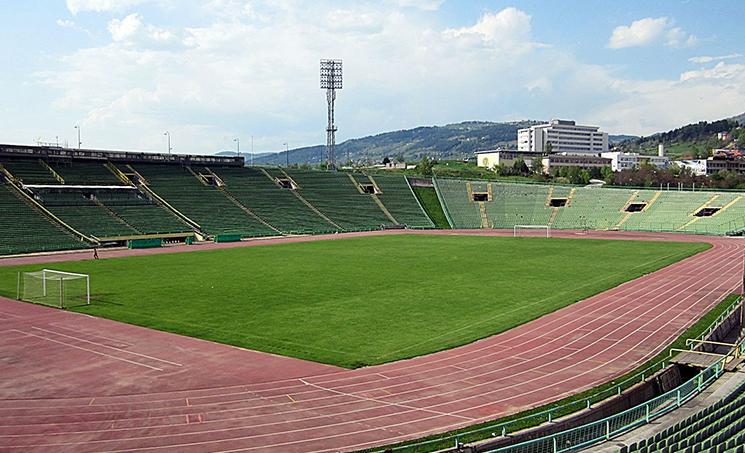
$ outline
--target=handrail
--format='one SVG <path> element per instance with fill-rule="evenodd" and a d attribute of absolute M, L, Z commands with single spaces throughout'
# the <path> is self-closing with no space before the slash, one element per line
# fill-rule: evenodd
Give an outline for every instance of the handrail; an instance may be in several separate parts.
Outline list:
<path fill-rule="evenodd" d="M 725 355 L 705 353 L 714 356 L 720 356 L 718 360 L 689 380 L 667 392 L 629 409 L 597 421 L 547 436 L 487 451 L 491 453 L 516 453 L 537 451 L 536 448 L 545 447 L 540 451 L 549 451 L 555 453 L 567 452 L 586 447 L 599 442 L 607 440 L 619 434 L 629 431 L 669 412 L 679 407 L 686 402 L 691 399 L 709 384 L 718 378 L 724 370 L 725 365 L 731 360 L 740 356 L 745 350 L 745 340 L 741 340 Z M 741 304 L 742 299 L 738 298 L 729 306 L 727 311 L 717 318 L 709 327 L 706 332 L 711 333 L 717 325 L 725 319 L 725 314 L 731 314 L 737 306 Z M 699 338 L 705 338 L 706 334 L 702 334 Z"/>
<path fill-rule="evenodd" d="M 509 433 L 531 426 L 535 426 L 547 422 L 551 422 L 559 416 L 564 416 L 582 410 L 589 409 L 593 404 L 613 396 L 620 395 L 623 390 L 639 382 L 643 382 L 654 373 L 664 369 L 669 360 L 668 358 L 661 358 L 640 371 L 608 388 L 594 393 L 582 399 L 570 402 L 538 412 L 503 422 L 498 422 L 448 436 L 441 437 L 405 445 L 390 447 L 386 449 L 376 450 L 375 453 L 404 451 L 447 442 L 460 445 L 460 439 L 482 433 L 488 433 L 486 437 L 500 436 L 504 437 Z M 717 319 L 712 322 L 696 340 L 702 340 L 712 333 L 716 327 L 740 305 L 743 299 L 738 296 Z M 739 344 L 739 355 L 745 354 L 745 340 Z"/>

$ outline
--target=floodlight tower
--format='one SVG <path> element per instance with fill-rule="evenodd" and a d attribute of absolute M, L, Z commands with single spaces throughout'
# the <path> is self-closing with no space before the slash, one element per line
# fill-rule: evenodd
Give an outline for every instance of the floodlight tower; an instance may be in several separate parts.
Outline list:
<path fill-rule="evenodd" d="M 337 89 L 342 89 L 342 60 L 325 59 L 320 61 L 320 85 L 321 89 L 326 89 L 327 105 L 327 115 L 328 119 L 327 126 L 327 130 L 326 160 L 328 168 L 332 169 L 336 167 L 335 156 L 335 133 L 337 129 L 334 122 L 334 106 Z"/>

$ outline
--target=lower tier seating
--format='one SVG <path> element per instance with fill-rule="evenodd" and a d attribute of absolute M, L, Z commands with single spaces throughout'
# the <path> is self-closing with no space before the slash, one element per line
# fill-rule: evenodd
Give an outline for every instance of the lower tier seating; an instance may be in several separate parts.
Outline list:
<path fill-rule="evenodd" d="M 87 244 L 75 238 L 61 227 L 49 219 L 17 195 L 8 185 L 0 183 L 0 231 L 2 235 L 0 242 L 0 255 L 34 252 L 63 250 L 85 248 Z"/>

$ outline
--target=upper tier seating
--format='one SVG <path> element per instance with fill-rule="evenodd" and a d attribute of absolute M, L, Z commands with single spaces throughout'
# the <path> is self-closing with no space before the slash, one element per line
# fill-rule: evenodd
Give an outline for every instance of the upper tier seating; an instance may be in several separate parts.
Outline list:
<path fill-rule="evenodd" d="M 84 248 L 88 246 L 72 236 L 60 226 L 53 222 L 26 202 L 19 198 L 8 185 L 0 183 L 0 230 L 1 234 L 0 245 L 0 255 L 34 252 L 63 250 Z"/>
<path fill-rule="evenodd" d="M 206 232 L 211 235 L 228 234 L 238 234 L 245 237 L 258 236 L 276 235 L 276 232 L 245 212 L 216 187 L 205 185 L 186 168 L 176 165 L 154 164 L 137 164 L 132 167 L 146 179 L 151 189 L 176 209 L 196 223 Z"/>
<path fill-rule="evenodd" d="M 66 162 L 52 162 L 51 167 L 63 178 L 66 185 L 96 185 L 103 186 L 124 185 L 124 183 L 120 180 L 106 167 L 104 162 L 83 162 L 75 161 L 74 163 Z"/>
<path fill-rule="evenodd" d="M 22 181 L 23 184 L 61 184 L 46 167 L 45 167 L 39 159 L 24 159 L 5 159 L 0 162 L 11 174 Z"/>
<path fill-rule="evenodd" d="M 247 167 L 243 168 L 214 167 L 210 169 L 226 183 L 225 189 L 235 197 L 245 206 L 267 222 L 285 233 L 319 233 L 336 231 L 338 229 L 307 206 L 289 189 L 280 188 L 273 179 L 259 169 Z"/>

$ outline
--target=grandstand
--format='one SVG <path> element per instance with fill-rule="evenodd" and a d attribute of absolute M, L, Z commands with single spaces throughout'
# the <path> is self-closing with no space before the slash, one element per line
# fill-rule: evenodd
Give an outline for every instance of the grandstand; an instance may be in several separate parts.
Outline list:
<path fill-rule="evenodd" d="M 225 184 L 224 190 L 231 194 L 249 209 L 285 234 L 302 233 L 318 233 L 336 231 L 336 226 L 329 222 L 305 204 L 297 197 L 292 188 L 282 188 L 276 178 L 262 169 L 248 168 L 212 167 L 213 171 L 222 179 Z"/>
<path fill-rule="evenodd" d="M 97 202 L 94 194 L 75 190 L 71 191 L 63 190 L 48 190 L 44 189 L 36 192 L 39 201 L 52 213 L 66 224 L 90 236 L 98 238 L 104 238 L 136 235 L 141 233 L 123 220 L 113 215 L 103 206 Z"/>
<path fill-rule="evenodd" d="M 274 168 L 244 167 L 241 158 L 210 156 L 186 156 L 117 152 L 98 152 L 53 148 L 0 145 L 0 174 L 9 183 L 8 190 L 22 192 L 36 200 L 34 208 L 58 224 L 56 228 L 95 243 L 100 239 L 120 241 L 141 236 L 184 237 L 195 232 L 206 238 L 221 236 L 254 237 L 288 234 L 310 234 L 378 229 L 386 225 L 405 225 L 411 228 L 432 228 L 433 224 L 414 195 L 405 176 L 379 173 L 369 174 Z M 556 229 L 661 231 L 718 235 L 741 234 L 745 229 L 745 194 L 739 192 L 679 191 L 473 181 L 435 178 L 433 184 L 450 226 L 457 228 L 511 228 L 515 225 L 546 225 Z M 38 250 L 44 250 L 68 247 L 48 244 L 39 246 Z"/>
<path fill-rule="evenodd" d="M 741 384 L 721 400 L 688 417 L 647 439 L 642 440 L 620 448 L 618 453 L 649 453 L 661 451 L 734 451 L 738 446 L 741 450 L 745 444 L 745 384 Z"/>
<path fill-rule="evenodd" d="M 174 165 L 154 164 L 138 164 L 129 166 L 130 170 L 136 171 L 141 176 L 149 188 L 165 199 L 173 207 L 188 218 L 197 223 L 204 232 L 210 235 L 235 234 L 244 237 L 276 235 L 276 231 L 242 209 L 215 186 L 210 185 L 199 177 L 191 168 Z"/>
<path fill-rule="evenodd" d="M 450 222 L 456 228 L 510 228 L 519 224 L 548 225 L 555 229 L 659 231 L 722 235 L 742 232 L 745 227 L 745 194 L 736 192 L 683 191 L 590 187 L 572 187 L 553 185 L 521 184 L 443 179 L 435 179 L 435 186 Z M 482 201 L 473 198 L 480 193 L 488 194 Z M 484 211 L 490 222 L 483 222 Z"/>
<path fill-rule="evenodd" d="M 60 226 L 56 224 L 31 206 L 29 202 L 24 201 L 22 195 L 16 193 L 14 189 L 0 180 L 0 229 L 3 233 L 3 238 L 0 242 L 0 255 L 4 255 L 43 251 L 52 251 L 85 248 L 86 244 L 77 239 Z"/>
<path fill-rule="evenodd" d="M 319 211 L 344 230 L 350 231 L 380 228 L 381 225 L 392 223 L 392 221 L 374 200 L 370 194 L 360 193 L 358 188 L 346 173 L 336 172 L 323 172 L 308 170 L 288 170 L 287 175 L 296 183 L 299 194 Z"/>
<path fill-rule="evenodd" d="M 118 178 L 107 168 L 103 162 L 78 162 L 65 161 L 51 164 L 50 168 L 60 176 L 66 185 L 103 186 L 121 185 L 124 183 Z"/>

